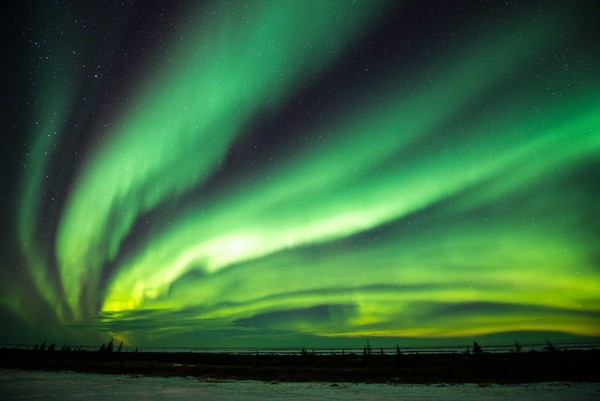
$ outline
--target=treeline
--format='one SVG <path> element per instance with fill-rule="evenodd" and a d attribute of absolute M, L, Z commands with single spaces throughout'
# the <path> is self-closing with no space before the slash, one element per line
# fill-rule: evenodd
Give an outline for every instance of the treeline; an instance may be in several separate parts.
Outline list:
<path fill-rule="evenodd" d="M 250 353 L 246 354 L 181 352 L 119 352 L 113 341 L 113 351 L 106 353 L 107 342 L 102 352 L 61 352 L 57 348 L 52 352 L 35 352 L 31 350 L 0 348 L 0 368 L 9 368 L 49 370 L 65 370 L 92 373 L 139 375 L 168 377 L 173 376 L 218 379 L 285 381 L 362 382 L 411 383 L 520 383 L 570 381 L 600 382 L 600 372 L 597 368 L 600 350 L 550 350 L 527 352 L 486 352 L 470 345 L 470 355 L 463 352 L 441 353 L 413 353 L 381 354 L 381 348 L 367 350 L 367 356 L 350 352 L 331 354 L 316 354 L 308 350 L 294 354 Z"/>
<path fill-rule="evenodd" d="M 57 344 L 53 343 L 47 346 L 45 341 L 41 345 L 37 344 L 33 347 L 33 351 L 38 352 L 52 352 L 56 350 L 62 352 L 72 352 L 70 351 L 79 352 L 84 351 L 83 346 L 72 346 L 65 342 L 59 350 L 56 349 L 56 345 Z"/>
<path fill-rule="evenodd" d="M 74 346 L 65 342 L 59 349 L 55 343 L 48 345 L 45 341 L 41 345 L 37 344 L 33 347 L 33 351 L 40 352 L 51 352 L 55 351 L 62 352 L 91 352 L 95 351 L 101 353 L 123 352 L 123 339 L 117 346 L 113 338 L 106 343 L 102 343 L 98 348 L 87 346 Z M 373 348 L 368 340 L 363 347 L 362 353 L 364 358 L 379 355 L 387 355 L 394 354 L 399 357 L 405 354 L 398 344 L 393 351 L 389 347 Z M 466 355 L 481 355 L 487 352 L 476 340 L 472 345 L 467 345 L 462 353 Z M 526 352 L 534 353 L 537 352 L 557 352 L 560 350 L 546 338 L 545 343 L 540 349 L 533 348 Z M 519 342 L 515 339 L 513 345 L 507 352 L 518 353 L 525 352 Z M 306 357 L 315 355 L 315 348 L 311 352 L 306 348 L 302 348 L 299 354 Z M 341 349 L 339 353 L 344 356 L 347 350 Z M 138 353 L 138 346 L 132 352 Z M 407 351 L 410 353 L 419 353 L 419 351 Z M 260 350 L 256 350 L 257 355 Z M 351 351 L 348 355 L 352 355 Z"/>
<path fill-rule="evenodd" d="M 481 345 L 475 341 L 473 343 L 472 350 L 468 345 L 463 353 L 468 354 L 479 355 L 485 352 Z M 545 339 L 545 344 L 540 351 L 545 352 L 555 352 L 559 350 L 547 339 Z M 512 348 L 509 352 L 518 353 L 524 352 L 520 343 L 515 339 Z M 540 352 L 536 349 L 532 349 L 527 352 Z"/>
<path fill-rule="evenodd" d="M 88 347 L 80 346 L 73 346 L 65 342 L 58 350 L 55 343 L 51 343 L 49 346 L 45 341 L 41 345 L 37 344 L 33 347 L 33 351 L 36 352 L 45 353 L 57 351 L 58 352 L 88 352 L 92 351 Z M 105 353 L 122 352 L 123 348 L 123 339 L 116 348 L 112 338 L 109 342 L 101 344 L 96 351 L 100 353 Z M 137 346 L 133 352 L 138 352 Z"/>

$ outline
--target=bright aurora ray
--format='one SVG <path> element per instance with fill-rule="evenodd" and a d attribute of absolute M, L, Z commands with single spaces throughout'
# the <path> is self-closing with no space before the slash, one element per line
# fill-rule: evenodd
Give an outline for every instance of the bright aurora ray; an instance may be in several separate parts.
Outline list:
<path fill-rule="evenodd" d="M 122 7 L 55 5 L 35 10 L 15 10 L 15 44 L 22 47 L 14 61 L 14 74 L 24 85 L 11 127 L 3 148 L 5 160 L 2 234 L 13 239 L 3 243 L 1 304 L 3 325 L 16 328 L 3 334 L 3 342 L 13 342 L 16 329 L 26 328 L 32 341 L 46 337 L 84 341 L 114 337 L 139 345 L 247 346 L 362 345 L 360 338 L 377 338 L 384 346 L 405 339 L 475 338 L 490 334 L 545 336 L 600 336 L 600 229 L 597 210 L 600 176 L 600 86 L 597 6 L 592 3 L 543 2 L 539 5 L 349 1 L 256 2 L 146 5 L 140 2 Z"/>

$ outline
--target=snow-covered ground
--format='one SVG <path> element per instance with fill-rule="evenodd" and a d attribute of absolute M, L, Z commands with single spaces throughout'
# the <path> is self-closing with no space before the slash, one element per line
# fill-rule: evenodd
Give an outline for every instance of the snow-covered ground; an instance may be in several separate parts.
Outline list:
<path fill-rule="evenodd" d="M 0 400 L 100 400 L 120 401 L 142 400 L 146 401 L 159 400 L 342 400 L 501 400 L 553 401 L 558 400 L 600 400 L 600 383 L 550 383 L 519 385 L 491 385 L 483 386 L 472 384 L 450 385 L 405 385 L 329 383 L 269 383 L 253 381 L 222 381 L 216 382 L 204 381 L 193 378 L 170 378 L 136 377 L 65 372 L 52 372 L 9 370 L 0 370 Z"/>

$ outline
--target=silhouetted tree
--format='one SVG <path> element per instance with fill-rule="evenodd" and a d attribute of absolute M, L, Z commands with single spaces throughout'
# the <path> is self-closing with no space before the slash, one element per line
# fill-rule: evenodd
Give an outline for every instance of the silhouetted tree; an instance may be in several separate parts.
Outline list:
<path fill-rule="evenodd" d="M 105 352 L 106 347 L 107 346 L 103 343 L 98 350 L 98 352 Z"/>
<path fill-rule="evenodd" d="M 47 352 L 48 351 L 49 352 L 53 352 L 55 349 L 55 345 L 53 342 L 48 348 Z"/>
<path fill-rule="evenodd" d="M 473 344 L 473 354 L 476 355 L 480 355 L 484 352 L 483 351 L 481 347 L 478 343 L 474 341 Z"/>
<path fill-rule="evenodd" d="M 372 348 L 368 339 L 367 342 L 365 346 L 363 346 L 363 362 L 367 362 L 370 360 L 372 352 Z"/>
<path fill-rule="evenodd" d="M 110 353 L 112 352 L 114 347 L 114 342 L 112 338 L 109 343 L 106 346 L 105 351 L 106 353 Z"/>
<path fill-rule="evenodd" d="M 123 340 L 121 340 L 120 345 L 118 347 L 117 352 L 121 352 L 123 344 Z"/>
<path fill-rule="evenodd" d="M 522 349 L 522 348 L 519 342 L 515 339 L 514 342 L 514 352 L 519 353 L 521 353 Z"/>
<path fill-rule="evenodd" d="M 547 352 L 555 352 L 557 351 L 554 345 L 546 338 L 546 346 L 544 347 L 544 351 Z"/>

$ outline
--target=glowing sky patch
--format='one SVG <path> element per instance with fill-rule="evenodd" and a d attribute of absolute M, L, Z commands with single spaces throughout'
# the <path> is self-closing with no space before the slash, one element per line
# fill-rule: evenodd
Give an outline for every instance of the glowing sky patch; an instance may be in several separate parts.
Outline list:
<path fill-rule="evenodd" d="M 140 214 L 154 207 L 167 197 L 181 195 L 190 187 L 202 182 L 220 162 L 247 120 L 259 109 L 276 107 L 281 100 L 279 93 L 288 91 L 294 81 L 311 76 L 343 49 L 348 36 L 377 4 L 349 4 L 344 7 L 307 2 L 295 4 L 262 4 L 242 16 L 228 7 L 215 10 L 216 20 L 208 24 L 208 31 L 192 32 L 174 55 L 182 55 L 144 91 L 130 113 L 120 121 L 108 140 L 95 152 L 70 198 L 58 233 L 57 252 L 63 285 L 73 312 L 78 316 L 82 286 L 95 288 L 102 265 L 116 257 L 120 242 Z M 327 44 L 319 40 L 326 35 Z M 318 29 L 305 29 L 311 25 Z M 176 175 L 165 173 L 177 171 Z"/>
<path fill-rule="evenodd" d="M 539 9 L 526 5 L 480 6 L 469 3 L 428 7 L 413 3 L 399 5 L 371 2 L 258 2 L 211 5 L 160 11 L 131 8 L 112 12 L 123 21 L 114 37 L 82 40 L 83 23 L 92 11 L 82 8 L 63 15 L 65 31 L 39 30 L 51 57 L 46 61 L 31 56 L 34 67 L 27 156 L 13 164 L 20 183 L 12 201 L 17 212 L 13 227 L 19 247 L 2 266 L 3 277 L 11 277 L 10 265 L 24 272 L 2 299 L 3 308 L 34 327 L 45 309 L 54 311 L 53 330 L 75 336 L 112 335 L 132 343 L 196 344 L 261 343 L 344 338 L 455 337 L 529 331 L 557 332 L 585 336 L 600 336 L 599 228 L 595 206 L 600 150 L 600 88 L 592 9 L 547 1 Z M 126 41 L 129 35 L 156 50 L 146 53 Z M 159 16 L 170 24 L 145 26 L 143 20 Z M 44 21 L 57 10 L 29 16 Z"/>

